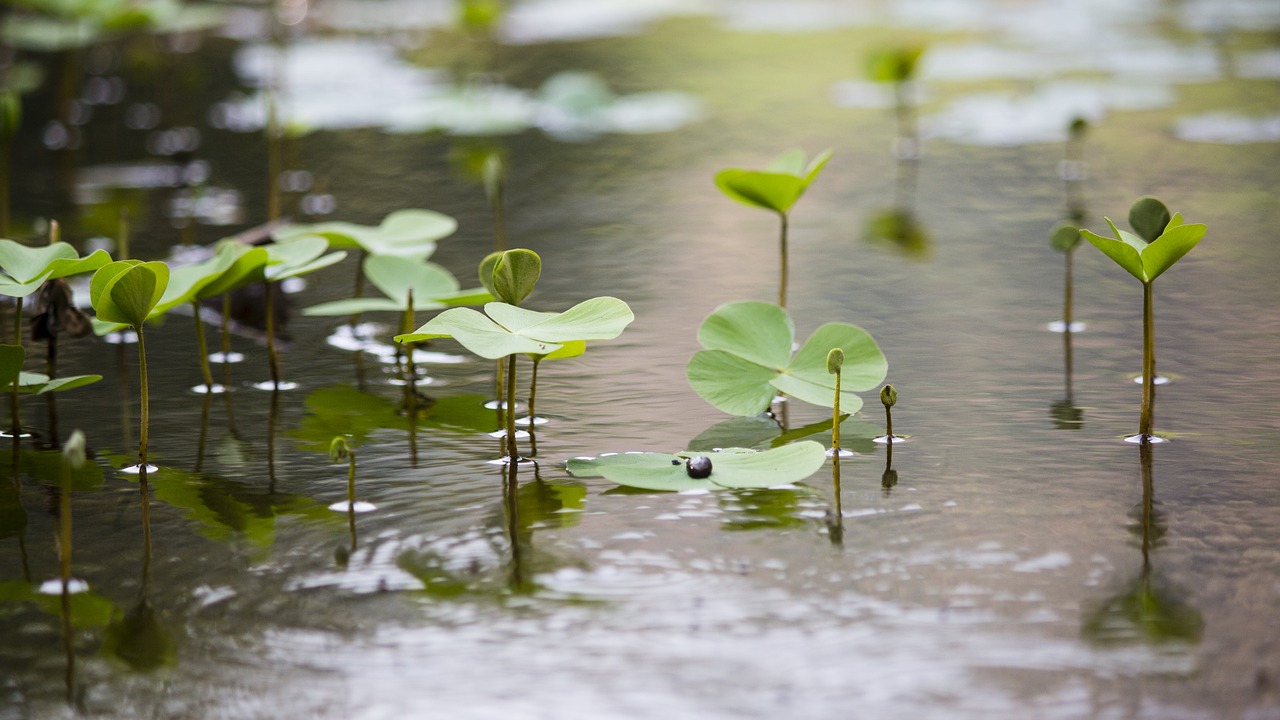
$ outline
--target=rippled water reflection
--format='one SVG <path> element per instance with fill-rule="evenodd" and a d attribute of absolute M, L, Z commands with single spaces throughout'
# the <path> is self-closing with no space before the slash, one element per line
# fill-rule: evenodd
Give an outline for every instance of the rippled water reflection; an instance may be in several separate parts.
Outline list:
<path fill-rule="evenodd" d="M 1280 544 L 1277 339 L 1276 146 L 1185 142 L 1186 119 L 1220 111 L 1267 119 L 1280 97 L 1263 72 L 1274 14 L 1265 3 L 1210 4 L 1131 4 L 1086 12 L 1060 3 L 931 2 L 857 6 L 829 3 L 592 4 L 521 3 L 484 61 L 512 87 L 534 88 L 560 70 L 593 70 L 621 95 L 666 87 L 698 98 L 706 117 L 666 134 L 608 135 L 569 144 L 532 131 L 483 139 L 331 129 L 292 140 L 287 170 L 308 173 L 284 204 L 300 212 L 304 193 L 331 195 L 334 217 L 369 224 L 400 207 L 426 206 L 458 217 L 461 229 L 432 257 L 464 279 L 493 244 L 488 203 L 465 158 L 500 151 L 509 165 L 508 234 L 545 260 L 534 308 L 557 311 L 594 294 L 625 298 L 637 319 L 620 338 L 539 370 L 537 464 L 499 465 L 493 366 L 444 341 L 422 351 L 421 415 L 415 428 L 405 416 L 388 324 L 376 340 L 332 337 L 336 321 L 294 316 L 283 371 L 299 388 L 274 394 L 248 387 L 268 374 L 264 348 L 244 336 L 234 340 L 245 361 L 214 368 L 227 393 L 202 396 L 190 318 L 177 316 L 147 335 L 152 374 L 151 562 L 144 563 L 138 481 L 120 474 L 136 442 L 136 346 L 80 341 L 61 347 L 65 372 L 102 372 L 106 381 L 56 398 L 24 400 L 23 415 L 44 436 L 83 427 L 102 474 L 75 485 L 75 576 L 90 583 L 73 603 L 80 708 L 103 717 L 396 717 L 432 712 L 458 718 L 536 717 L 1267 718 L 1280 717 Z M 695 395 L 683 376 L 699 320 L 723 302 L 776 296 L 776 223 L 719 195 L 709 179 L 720 166 L 761 164 L 789 145 L 836 148 L 835 159 L 793 213 L 791 312 L 803 337 L 825 321 L 855 322 L 877 337 L 900 395 L 893 426 L 912 442 L 878 446 L 884 418 L 873 396 L 846 436 L 838 510 L 829 465 L 791 490 L 648 494 L 566 474 L 566 458 L 629 450 L 676 451 L 742 437 L 766 446 L 783 432 L 764 419 L 733 424 Z M 202 182 L 235 189 L 247 224 L 266 215 L 260 138 L 199 120 L 236 90 L 237 43 L 221 37 L 176 62 L 209 74 L 197 101 L 130 74 L 125 106 L 149 92 L 159 118 L 135 129 L 102 109 L 83 129 L 87 149 L 51 162 L 40 140 L 43 117 L 23 126 L 15 165 L 30 177 L 14 190 L 19 233 L 40 216 L 81 210 L 70 237 L 112 234 L 119 203 L 131 207 L 137 255 L 161 256 L 179 238 L 166 209 L 187 180 L 170 155 L 139 166 L 151 129 L 201 125 Z M 1062 258 L 1048 238 L 1070 203 L 1060 176 L 1062 123 L 1098 107 L 1075 178 L 1090 229 L 1148 192 L 1210 228 L 1210 237 L 1160 282 L 1156 307 L 1161 374 L 1155 425 L 1169 437 L 1144 471 L 1141 450 L 1121 442 L 1138 423 L 1139 287 L 1089 246 L 1075 253 L 1076 313 L 1084 332 L 1046 331 L 1062 314 Z M 56 463 L 25 445 L 19 482 L 0 484 L 0 718 L 73 716 L 63 699 L 59 598 L 35 593 L 56 571 Z M 922 116 L 1001 98 L 1007 125 L 982 120 L 972 127 L 1006 138 L 987 148 L 944 134 L 926 138 L 919 164 L 894 165 L 888 109 L 833 105 L 829 95 L 890 32 L 936 47 L 934 70 L 923 75 Z M 1045 24 L 1114 41 L 1135 32 L 1159 51 L 1081 67 L 1070 47 L 1041 52 L 1013 39 Z M 387 54 L 399 72 L 446 65 L 458 48 L 448 35 L 429 35 L 423 48 Z M 351 260 L 316 277 L 293 301 L 297 308 L 346 295 L 354 269 Z M 328 462 L 328 441 L 348 433 L 357 458 L 356 496 L 375 510 L 346 515 L 346 465 Z M 973 48 L 988 45 L 1035 74 L 973 74 Z M 778 416 L 787 431 L 822 425 L 825 411 L 787 402 Z M 357 4 L 335 2 L 316 18 L 341 30 Z M 198 216 L 188 232 L 203 243 L 227 231 Z M 377 2 L 356 31 L 371 31 L 397 2 Z M 412 23 L 437 28 L 448 16 L 419 7 Z"/>

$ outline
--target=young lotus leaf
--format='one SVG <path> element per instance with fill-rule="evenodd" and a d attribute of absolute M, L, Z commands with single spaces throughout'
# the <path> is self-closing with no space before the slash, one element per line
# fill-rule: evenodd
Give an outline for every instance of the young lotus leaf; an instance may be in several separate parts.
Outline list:
<path fill-rule="evenodd" d="M 1080 230 L 1073 226 L 1066 224 L 1060 224 L 1054 228 L 1051 234 L 1050 243 L 1053 248 L 1061 252 L 1069 252 L 1077 246 L 1082 238 Z"/>
<path fill-rule="evenodd" d="M 1136 278 L 1145 284 L 1153 281 L 1193 248 L 1206 234 L 1207 226 L 1203 224 L 1184 224 L 1181 214 L 1174 214 L 1157 238 L 1149 242 L 1131 233 L 1119 230 L 1108 217 L 1106 221 L 1116 238 L 1103 237 L 1082 229 L 1081 234 L 1091 243 Z"/>
<path fill-rule="evenodd" d="M 268 258 L 264 273 L 266 281 L 275 282 L 309 273 L 337 263 L 346 257 L 346 251 L 341 251 L 325 254 L 329 246 L 328 240 L 318 236 L 308 236 L 286 243 L 275 243 L 265 246 Z"/>
<path fill-rule="evenodd" d="M 10 390 L 16 381 L 19 392 L 40 394 L 71 389 L 94 383 L 102 379 L 101 375 L 83 375 L 63 377 L 51 380 L 48 376 L 40 373 L 30 373 L 22 371 L 25 358 L 25 350 L 22 346 L 10 345 L 0 345 L 0 390 Z"/>
<path fill-rule="evenodd" d="M 120 323 L 139 328 L 164 294 L 169 278 L 169 268 L 165 263 L 157 261 L 145 262 L 134 260 L 112 262 L 98 269 L 91 280 L 90 289 L 91 302 L 100 319 L 107 322 Z"/>
<path fill-rule="evenodd" d="M 1159 199 L 1148 197 L 1136 201 L 1129 210 L 1128 220 L 1130 225 L 1142 239 L 1149 243 L 1159 237 L 1171 221 L 1171 215 L 1166 206 Z"/>
<path fill-rule="evenodd" d="M 461 290 L 457 279 L 443 267 L 433 263 L 395 256 L 371 255 L 364 260 L 363 269 L 365 275 L 386 297 L 354 298 L 323 303 L 303 309 L 305 316 L 336 316 L 378 311 L 404 311 L 411 291 L 414 311 L 436 310 L 453 305 L 479 304 L 493 300 L 493 296 L 479 288 Z"/>
<path fill-rule="evenodd" d="M 491 293 L 497 298 L 511 305 L 519 305 L 532 291 L 540 276 L 541 268 L 540 257 L 532 251 L 525 249 L 514 249 L 502 253 L 493 265 Z"/>
<path fill-rule="evenodd" d="M 842 410 L 852 413 L 861 407 L 863 401 L 852 392 L 874 388 L 886 375 L 887 363 L 879 347 L 865 330 L 845 323 L 828 323 L 818 328 L 793 358 L 794 325 L 785 310 L 773 304 L 758 302 L 740 302 L 721 306 L 706 319 L 699 330 L 698 340 L 706 349 L 694 354 L 685 370 L 691 385 L 698 394 L 720 410 L 734 415 L 753 416 L 765 411 L 778 391 L 820 407 L 832 407 L 835 395 L 835 377 L 827 372 L 826 358 L 831 349 L 840 348 L 845 355 L 840 399 Z"/>
<path fill-rule="evenodd" d="M 616 338 L 635 317 L 625 302 L 613 297 L 598 297 L 580 303 L 562 313 L 535 312 L 504 303 L 493 302 L 485 305 L 485 314 L 466 308 L 453 308 L 442 313 L 412 333 L 396 336 L 397 343 L 418 342 L 434 338 L 452 337 L 473 353 L 489 359 L 498 359 L 514 354 L 551 355 L 572 341 L 606 340 Z"/>
<path fill-rule="evenodd" d="M 291 225 L 274 232 L 277 242 L 288 243 L 306 236 L 320 236 L 326 238 L 332 248 L 359 248 L 373 255 L 388 255 L 425 260 L 434 253 L 437 241 L 453 234 L 457 228 L 457 220 L 444 214 L 424 209 L 406 209 L 395 211 L 386 216 L 378 226 L 368 226 L 345 222 L 329 222 L 306 225 Z"/>
<path fill-rule="evenodd" d="M 832 155 L 833 151 L 829 149 L 822 151 L 806 167 L 804 150 L 794 149 L 782 155 L 762 171 L 733 168 L 722 170 L 715 177 L 716 184 L 730 198 L 751 206 L 786 214 L 816 178 Z"/>
<path fill-rule="evenodd" d="M 0 268 L 8 277 L 0 276 L 0 294 L 12 297 L 25 297 L 35 292 L 45 281 L 94 271 L 110 262 L 110 256 L 101 249 L 81 258 L 73 247 L 67 243 L 59 242 L 37 247 L 29 247 L 8 239 L 0 239 Z"/>
<path fill-rule="evenodd" d="M 632 453 L 601 455 L 595 458 L 575 458 L 568 461 L 567 470 L 576 477 L 601 477 L 621 485 L 648 490 L 679 491 L 698 489 L 763 489 L 802 481 L 821 468 L 827 458 L 823 446 L 817 442 L 804 441 L 761 452 L 743 448 L 730 448 L 704 455 L 696 452 L 666 453 Z M 711 473 L 704 478 L 692 478 L 686 467 L 686 460 L 700 456 L 707 457 L 711 462 Z"/>

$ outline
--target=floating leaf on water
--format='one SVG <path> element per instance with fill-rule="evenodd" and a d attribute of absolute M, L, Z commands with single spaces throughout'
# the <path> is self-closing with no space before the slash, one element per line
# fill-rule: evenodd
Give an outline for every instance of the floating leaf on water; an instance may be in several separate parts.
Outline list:
<path fill-rule="evenodd" d="M 810 441 L 803 441 L 766 451 L 758 451 L 742 448 L 730 448 L 710 453 L 685 452 L 676 454 L 654 453 L 630 453 L 601 455 L 595 458 L 575 458 L 568 461 L 567 470 L 576 477 L 602 477 L 618 484 L 641 489 L 671 491 L 726 488 L 734 489 L 767 488 L 798 482 L 810 476 L 824 464 L 826 457 L 823 445 Z M 705 478 L 693 477 L 686 467 L 686 460 L 704 455 L 710 459 L 712 470 Z"/>

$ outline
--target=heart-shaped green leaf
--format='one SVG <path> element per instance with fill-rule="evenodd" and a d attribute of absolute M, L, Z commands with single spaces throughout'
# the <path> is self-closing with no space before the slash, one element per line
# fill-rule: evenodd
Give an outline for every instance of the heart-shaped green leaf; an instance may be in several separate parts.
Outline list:
<path fill-rule="evenodd" d="M 492 291 L 495 297 L 504 302 L 513 305 L 518 305 L 532 292 L 541 273 L 541 259 L 534 251 L 521 248 L 503 252 L 494 265 L 492 279 Z"/>
<path fill-rule="evenodd" d="M 826 359 L 833 347 L 843 351 L 841 408 L 850 414 L 862 406 L 862 401 L 854 392 L 875 387 L 887 373 L 887 361 L 871 336 L 859 327 L 843 323 L 829 323 L 819 327 L 795 356 L 791 356 L 795 328 L 786 312 L 776 305 L 758 302 L 742 302 L 721 306 L 706 319 L 699 331 L 699 341 L 707 348 L 693 355 L 686 369 L 689 381 L 699 395 L 724 412 L 749 417 L 764 411 L 778 391 L 822 407 L 832 407 L 835 393 L 835 377 L 827 372 Z"/>
<path fill-rule="evenodd" d="M 583 302 L 562 313 L 535 312 L 504 303 L 487 303 L 484 314 L 467 308 L 456 308 L 445 311 L 412 333 L 395 337 L 396 342 L 418 342 L 433 338 L 452 337 L 473 353 L 489 359 L 497 359 L 516 353 L 548 355 L 561 349 L 564 344 L 574 341 L 601 340 L 616 338 L 635 317 L 625 302 L 612 297 L 598 297 Z"/>
<path fill-rule="evenodd" d="M 1081 232 L 1078 228 L 1064 223 L 1056 226 L 1051 233 L 1050 243 L 1053 248 L 1061 252 L 1068 252 L 1074 249 L 1078 245 L 1082 238 Z"/>
<path fill-rule="evenodd" d="M 73 389 L 95 383 L 102 379 L 101 374 L 66 376 L 53 379 L 42 373 L 34 373 L 22 372 L 18 378 L 19 392 L 25 393 L 44 394 Z"/>
<path fill-rule="evenodd" d="M 831 149 L 825 150 L 806 166 L 803 150 L 795 149 L 783 154 L 763 171 L 748 170 L 733 168 L 722 170 L 715 177 L 716 185 L 729 197 L 745 204 L 783 214 L 787 214 L 823 168 L 832 155 Z"/>
<path fill-rule="evenodd" d="M 264 279 L 266 267 L 269 257 L 267 251 L 263 248 L 228 240 L 221 243 L 207 265 L 212 278 L 208 283 L 198 288 L 194 300 L 201 300 L 217 297 L 226 293 Z M 216 272 L 218 268 L 224 268 L 220 274 Z"/>
<path fill-rule="evenodd" d="M 144 262 L 132 260 L 112 262 L 100 268 L 92 278 L 90 287 L 91 301 L 99 319 L 107 322 L 122 323 L 139 329 L 153 308 L 158 304 L 166 289 L 169 278 L 169 270 L 166 264 L 158 261 Z"/>
<path fill-rule="evenodd" d="M 99 250 L 81 259 L 74 248 L 66 243 L 60 242 L 38 247 L 29 247 L 8 239 L 0 239 L 0 268 L 7 276 L 0 276 L 0 294 L 12 297 L 25 297 L 35 292 L 45 281 L 94 271 L 110 262 L 110 257 L 105 251 Z"/>
<path fill-rule="evenodd" d="M 732 448 L 709 453 L 684 452 L 675 454 L 655 453 L 629 453 L 604 455 L 594 458 L 575 458 L 568 461 L 567 470 L 576 477 L 601 477 L 619 484 L 642 489 L 668 491 L 678 491 L 698 489 L 753 489 L 768 488 L 802 481 L 821 468 L 826 459 L 825 450 L 821 444 L 809 440 L 761 452 L 742 448 Z M 712 464 L 711 474 L 704 478 L 692 478 L 686 468 L 686 459 L 701 456 L 708 457 Z"/>
<path fill-rule="evenodd" d="M 1206 235 L 1207 227 L 1203 224 L 1185 224 L 1180 214 L 1174 214 L 1163 227 L 1163 232 L 1149 243 L 1134 234 L 1119 230 L 1108 217 L 1106 221 L 1116 238 L 1101 237 L 1087 230 L 1081 230 L 1081 234 L 1092 244 L 1143 283 L 1150 283 L 1191 250 Z M 1136 213 L 1140 223 L 1156 222 L 1160 211 L 1150 203 L 1139 201 L 1134 207 L 1145 206 Z"/>

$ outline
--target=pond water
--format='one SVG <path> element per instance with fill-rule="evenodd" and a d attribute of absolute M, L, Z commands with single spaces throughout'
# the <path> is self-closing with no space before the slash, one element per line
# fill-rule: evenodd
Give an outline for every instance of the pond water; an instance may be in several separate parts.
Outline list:
<path fill-rule="evenodd" d="M 292 316 L 282 368 L 298 389 L 271 394 L 248 386 L 269 376 L 264 345 L 238 335 L 226 395 L 201 397 L 192 319 L 177 314 L 147 333 L 151 388 L 150 558 L 145 555 L 138 482 L 114 469 L 131 462 L 138 436 L 137 348 L 86 338 L 60 345 L 60 373 L 98 372 L 103 382 L 56 396 L 56 423 L 43 396 L 23 399 L 23 418 L 42 438 L 24 443 L 21 473 L 0 494 L 0 717 L 491 717 L 1280 718 L 1280 242 L 1277 52 L 1280 15 L 1272 3 L 863 2 L 517 2 L 492 43 L 451 31 L 447 4 L 317 1 L 280 51 L 293 60 L 280 103 L 301 133 L 284 145 L 285 212 L 372 224 L 396 208 L 426 207 L 457 217 L 460 229 L 432 257 L 467 283 L 493 242 L 491 214 L 468 158 L 500 151 L 509 167 L 506 215 L 511 244 L 537 250 L 545 267 L 530 308 L 558 311 L 595 294 L 625 299 L 637 318 L 621 337 L 540 369 L 536 460 L 504 478 L 493 410 L 494 366 L 447 340 L 432 343 L 417 432 L 410 433 L 392 365 L 324 342 L 342 320 Z M 13 160 L 13 237 L 35 243 L 42 218 L 61 219 L 73 244 L 115 233 L 120 206 L 129 208 L 135 257 L 162 258 L 182 239 L 208 243 L 267 220 L 266 147 L 256 112 L 269 18 L 259 6 L 235 7 L 228 28 L 197 36 L 139 36 L 66 53 L 19 52 L 45 71 L 45 83 L 27 96 Z M 838 513 L 830 465 L 792 488 L 692 494 L 625 491 L 602 479 L 570 477 L 564 461 L 611 451 L 681 451 L 702 434 L 770 442 L 769 421 L 731 420 L 695 395 L 684 376 L 700 320 L 724 302 L 776 298 L 776 219 L 723 198 L 710 179 L 723 166 L 759 167 L 793 145 L 836 155 L 792 214 L 790 309 L 801 340 L 825 321 L 854 322 L 878 339 L 899 395 L 893 426 L 912 438 L 891 450 L 868 441 L 885 422 L 873 390 L 860 416 L 873 428 L 845 440 L 859 454 L 842 462 Z M 1069 212 L 1062 168 L 1077 174 L 1085 226 L 1098 231 L 1148 193 L 1210 229 L 1205 240 L 1155 285 L 1159 387 L 1155 428 L 1173 441 L 1146 449 L 1121 442 L 1138 425 L 1141 286 L 1087 243 L 1074 254 L 1075 317 L 1086 329 L 1066 336 L 1045 329 L 1062 315 L 1064 261 L 1048 234 Z M 73 492 L 74 575 L 90 585 L 73 600 L 75 692 L 68 705 L 59 600 L 35 589 L 58 574 L 56 473 L 39 448 L 83 429 L 96 465 Z M 894 114 L 860 79 L 863 57 L 890 42 L 923 43 L 920 161 L 893 159 Z M 346 465 L 329 462 L 329 438 L 351 434 L 359 497 L 376 508 L 350 519 L 328 508 L 346 497 Z M 354 259 L 310 276 L 294 307 L 350 296 Z M 829 420 L 829 411 L 789 402 L 776 413 L 788 430 Z M 1090 118 L 1081 163 L 1063 165 L 1067 122 Z M 75 79 L 77 125 L 55 119 L 64 65 Z"/>

